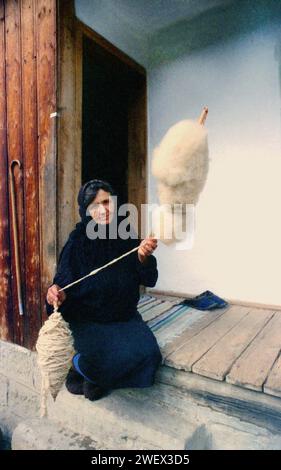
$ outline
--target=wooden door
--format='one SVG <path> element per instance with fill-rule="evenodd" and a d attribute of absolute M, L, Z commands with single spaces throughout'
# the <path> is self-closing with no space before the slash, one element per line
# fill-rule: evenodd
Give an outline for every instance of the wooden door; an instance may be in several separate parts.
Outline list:
<path fill-rule="evenodd" d="M 0 187 L 0 283 L 0 338 L 33 348 L 42 322 L 46 289 L 52 275 L 56 259 L 56 157 L 55 144 L 56 121 L 51 116 L 56 110 L 56 0 L 0 0 Z M 13 164 L 14 189 L 16 206 L 16 219 L 18 224 L 20 283 L 17 282 L 16 270 L 15 227 L 12 215 L 11 181 L 9 170 L 14 160 L 19 160 L 20 166 Z M 23 303 L 23 316 L 19 313 L 18 295 L 20 287 Z"/>

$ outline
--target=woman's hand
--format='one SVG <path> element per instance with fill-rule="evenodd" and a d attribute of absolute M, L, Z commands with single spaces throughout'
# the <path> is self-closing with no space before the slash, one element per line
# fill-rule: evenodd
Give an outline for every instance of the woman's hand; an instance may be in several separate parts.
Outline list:
<path fill-rule="evenodd" d="M 66 295 L 64 291 L 60 291 L 59 293 L 60 286 L 59 286 L 55 284 L 48 289 L 46 298 L 49 305 L 54 305 L 56 302 L 59 307 L 65 300 L 66 298 Z"/>
<path fill-rule="evenodd" d="M 138 257 L 141 263 L 142 262 L 143 263 L 149 255 L 151 255 L 157 247 L 157 239 L 151 237 L 147 237 L 140 243 L 138 251 Z"/>

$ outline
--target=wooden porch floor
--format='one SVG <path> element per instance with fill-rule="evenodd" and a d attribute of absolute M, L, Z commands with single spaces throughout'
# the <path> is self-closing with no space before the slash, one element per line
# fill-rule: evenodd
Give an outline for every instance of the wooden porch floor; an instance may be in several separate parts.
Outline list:
<path fill-rule="evenodd" d="M 185 306 L 178 305 L 184 298 L 167 296 L 151 293 L 147 293 L 142 296 L 139 303 L 138 310 L 156 337 L 163 356 L 163 364 L 173 368 L 252 390 L 276 397 L 281 397 L 281 311 L 268 310 L 243 306 L 231 305 L 224 309 L 219 309 L 212 311 L 201 311 Z"/>

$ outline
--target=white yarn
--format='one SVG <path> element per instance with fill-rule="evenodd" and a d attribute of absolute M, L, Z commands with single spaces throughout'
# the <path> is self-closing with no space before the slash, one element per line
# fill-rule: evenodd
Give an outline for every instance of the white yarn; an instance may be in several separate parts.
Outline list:
<path fill-rule="evenodd" d="M 152 213 L 151 231 L 156 239 L 161 240 L 164 244 L 168 245 L 176 241 L 180 241 L 185 238 L 185 235 L 181 213 L 174 209 L 172 209 L 170 205 L 162 205 L 155 208 Z"/>
<path fill-rule="evenodd" d="M 152 173 L 157 181 L 157 190 L 159 201 L 161 205 L 188 204 L 196 204 L 206 181 L 209 167 L 208 151 L 207 132 L 203 125 L 199 122 L 188 120 L 183 120 L 172 126 L 163 137 L 160 143 L 153 151 L 152 168 Z M 180 214 L 172 209 L 166 209 L 164 205 L 160 210 L 162 219 L 167 216 L 166 223 L 173 225 L 172 231 L 176 234 L 176 227 L 181 225 L 181 219 Z M 168 241 L 163 234 L 152 227 L 152 231 L 156 231 L 162 241 L 166 243 L 177 240 L 173 238 Z"/>
<path fill-rule="evenodd" d="M 46 321 L 40 330 L 36 345 L 36 349 L 38 353 L 37 360 L 41 375 L 42 380 L 41 397 L 41 417 L 47 416 L 47 395 L 49 390 L 54 400 L 55 400 L 65 380 L 71 365 L 72 358 L 75 353 L 72 334 L 68 324 L 63 318 L 55 306 L 54 311 Z"/>
<path fill-rule="evenodd" d="M 195 121 L 188 120 L 184 120 L 177 123 L 170 128 L 164 136 L 160 143 L 154 150 L 152 164 L 152 173 L 155 177 L 159 186 L 158 196 L 161 204 L 186 203 L 196 203 L 206 180 L 208 169 L 208 154 L 207 133 L 205 127 Z"/>

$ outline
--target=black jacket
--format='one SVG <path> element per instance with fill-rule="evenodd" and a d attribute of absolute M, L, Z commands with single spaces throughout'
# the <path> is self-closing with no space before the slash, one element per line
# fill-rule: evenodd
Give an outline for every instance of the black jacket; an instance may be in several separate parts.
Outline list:
<path fill-rule="evenodd" d="M 139 300 L 139 286 L 142 285 L 150 287 L 154 287 L 157 281 L 158 275 L 156 258 L 152 255 L 148 257 L 145 265 L 140 262 L 136 251 L 126 257 L 96 274 L 65 290 L 67 298 L 58 309 L 66 320 L 109 322 L 110 321 L 124 321 L 131 318 L 137 311 L 137 304 Z M 114 239 L 89 239 L 86 232 L 87 223 L 92 219 L 86 216 L 86 210 L 80 207 L 81 221 L 71 233 L 60 254 L 56 273 L 52 283 L 63 287 L 70 283 L 87 274 L 94 269 L 103 265 L 140 244 L 141 240 L 137 238 L 131 238 L 124 240 L 120 238 Z M 46 302 L 47 315 L 53 313 L 53 307 Z"/>

